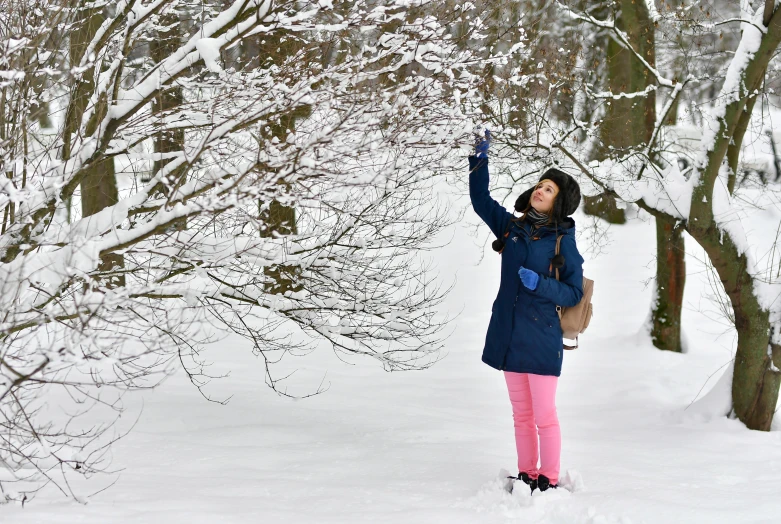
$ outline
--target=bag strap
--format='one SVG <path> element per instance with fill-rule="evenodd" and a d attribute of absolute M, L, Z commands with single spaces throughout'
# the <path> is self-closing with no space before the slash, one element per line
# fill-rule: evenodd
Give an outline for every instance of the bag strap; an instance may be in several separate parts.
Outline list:
<path fill-rule="evenodd" d="M 564 350 L 573 350 L 579 348 L 579 337 L 576 336 L 576 345 L 572 346 L 563 343 Z M 562 234 L 557 237 L 555 253 L 556 257 L 558 254 L 559 256 L 561 239 L 565 236 Z M 557 310 L 560 320 L 562 315 L 562 309 L 560 306 L 556 306 Z M 559 271 L 557 267 L 555 270 L 556 276 L 556 280 L 559 280 Z"/>
<path fill-rule="evenodd" d="M 564 235 L 562 234 L 557 237 L 556 245 L 555 250 L 555 256 L 559 256 L 561 240 Z M 560 321 L 562 317 L 562 310 L 561 306 L 557 305 L 556 310 Z M 555 270 L 555 276 L 557 281 L 559 281 L 559 271 L 558 266 Z M 573 347 L 569 347 L 565 345 L 565 349 L 574 349 L 577 348 L 577 344 L 574 348 Z M 552 267 L 552 262 L 551 265 Z"/>
<path fill-rule="evenodd" d="M 505 239 L 509 237 L 510 229 L 513 223 L 517 221 L 517 217 L 512 217 L 514 218 L 509 219 L 507 226 L 504 233 L 500 238 Z"/>
<path fill-rule="evenodd" d="M 510 229 L 514 220 L 514 218 L 512 218 L 508 220 L 508 223 L 506 227 L 505 232 L 502 238 L 507 238 L 509 237 Z"/>

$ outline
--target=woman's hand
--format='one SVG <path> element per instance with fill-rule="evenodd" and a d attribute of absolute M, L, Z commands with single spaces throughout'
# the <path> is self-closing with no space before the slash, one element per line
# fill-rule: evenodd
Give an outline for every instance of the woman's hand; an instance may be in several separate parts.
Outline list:
<path fill-rule="evenodd" d="M 518 273 L 525 287 L 532 291 L 536 289 L 539 281 L 539 275 L 535 272 L 531 270 L 525 268 L 521 266 Z"/>
<path fill-rule="evenodd" d="M 475 137 L 475 156 L 478 158 L 488 158 L 488 151 L 490 147 L 491 137 L 490 131 L 486 129 L 484 138 L 477 135 Z"/>

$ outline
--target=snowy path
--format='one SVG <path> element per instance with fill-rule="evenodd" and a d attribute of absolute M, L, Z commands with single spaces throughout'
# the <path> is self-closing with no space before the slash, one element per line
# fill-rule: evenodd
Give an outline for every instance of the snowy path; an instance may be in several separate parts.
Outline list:
<path fill-rule="evenodd" d="M 144 413 L 134 432 L 115 448 L 115 465 L 126 468 L 116 485 L 84 506 L 60 500 L 52 490 L 25 508 L 0 507 L 2 523 L 324 523 L 492 523 L 515 522 L 562 523 L 768 523 L 781 521 L 781 424 L 771 433 L 748 432 L 736 421 L 701 416 L 685 410 L 706 382 L 705 392 L 714 384 L 731 355 L 732 333 L 717 337 L 720 326 L 694 311 L 685 312 L 690 352 L 682 356 L 654 351 L 648 342 L 636 336 L 648 309 L 651 291 L 642 284 L 652 273 L 653 224 L 639 222 L 613 231 L 612 253 L 586 264 L 586 273 L 597 281 L 594 321 L 579 350 L 567 354 L 558 396 L 563 435 L 562 468 L 582 477 L 582 490 L 531 497 L 506 495 L 496 479 L 500 468 L 514 469 L 514 446 L 509 404 L 501 375 L 480 363 L 480 351 L 498 276 L 498 258 L 489 253 L 479 267 L 473 242 L 459 233 L 440 264 L 444 276 L 460 265 L 457 287 L 449 302 L 453 311 L 464 309 L 443 361 L 424 372 L 386 374 L 367 361 L 351 368 L 325 352 L 299 360 L 296 382 L 302 388 L 316 388 L 327 369 L 328 393 L 299 402 L 276 397 L 263 384 L 260 367 L 245 349 L 227 340 L 211 350 L 221 369 L 231 369 L 233 374 L 211 390 L 235 395 L 227 407 L 208 403 L 179 375 L 143 397 Z M 696 304 L 705 280 L 691 259 L 686 302 Z"/>

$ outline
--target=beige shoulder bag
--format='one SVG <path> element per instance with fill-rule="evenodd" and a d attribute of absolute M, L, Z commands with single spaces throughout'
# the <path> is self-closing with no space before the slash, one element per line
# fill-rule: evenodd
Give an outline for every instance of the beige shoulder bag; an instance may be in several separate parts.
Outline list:
<path fill-rule="evenodd" d="M 582 285 L 583 291 L 583 297 L 576 306 L 564 308 L 560 306 L 555 306 L 561 323 L 562 333 L 564 338 L 576 341 L 576 346 L 571 346 L 564 344 L 564 349 L 571 350 L 578 348 L 578 335 L 586 330 L 590 322 L 593 312 L 591 301 L 593 293 L 594 281 L 584 276 Z M 555 254 L 558 255 L 560 250 L 560 245 L 563 234 L 557 237 Z M 556 267 L 555 272 L 556 280 L 559 281 L 559 271 Z"/>

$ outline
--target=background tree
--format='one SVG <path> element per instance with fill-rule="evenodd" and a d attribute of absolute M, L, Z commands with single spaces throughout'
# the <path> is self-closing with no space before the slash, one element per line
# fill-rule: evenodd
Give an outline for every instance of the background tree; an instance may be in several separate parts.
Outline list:
<path fill-rule="evenodd" d="M 743 2 L 740 40 L 721 76 L 723 80 L 710 105 L 710 110 L 702 110 L 704 131 L 692 165 L 682 173 L 674 155 L 667 155 L 670 146 L 661 135 L 663 125 L 680 95 L 699 79 L 693 75 L 683 79 L 667 78 L 651 63 L 643 62 L 658 91 L 664 91 L 662 109 L 658 112 L 651 139 L 619 156 L 600 163 L 591 163 L 572 147 L 570 139 L 576 128 L 596 137 L 601 127 L 598 121 L 577 123 L 575 127 L 550 129 L 552 139 L 546 149 L 553 155 L 562 155 L 598 187 L 626 201 L 636 203 L 660 220 L 678 222 L 708 254 L 730 300 L 738 337 L 732 384 L 732 413 L 752 429 L 768 430 L 775 412 L 781 375 L 778 371 L 781 360 L 777 338 L 779 313 L 774 288 L 776 280 L 771 271 L 763 269 L 747 246 L 749 236 L 741 224 L 742 202 L 730 194 L 730 165 L 727 154 L 732 144 L 741 144 L 753 107 L 750 101 L 763 91 L 763 78 L 781 40 L 781 16 L 774 2 Z M 684 35 L 693 28 L 699 31 L 715 31 L 722 23 L 713 21 L 713 11 L 704 7 L 695 18 L 689 9 L 658 10 L 653 2 L 645 2 L 652 20 Z M 599 19 L 589 14 L 563 8 L 567 15 L 601 30 L 607 29 L 637 57 L 642 57 L 613 18 Z M 706 78 L 709 82 L 718 83 L 715 78 Z"/>
<path fill-rule="evenodd" d="M 175 84 L 161 90 L 154 99 L 151 105 L 152 114 L 160 121 L 153 143 L 153 150 L 155 155 L 150 176 L 142 177 L 141 181 L 146 182 L 162 170 L 174 158 L 167 158 L 170 153 L 179 153 L 185 150 L 185 127 L 179 122 L 171 121 L 170 117 L 184 104 L 184 95 L 182 86 Z M 175 5 L 168 9 L 162 9 L 159 17 L 157 34 L 153 35 L 149 42 L 149 54 L 152 64 L 161 64 L 164 60 L 178 49 L 182 42 L 184 34 L 184 20 L 180 19 L 180 10 Z M 182 177 L 186 167 L 180 166 L 167 175 L 170 179 L 175 180 Z M 182 229 L 186 228 L 186 219 L 176 224 L 177 228 Z"/>
<path fill-rule="evenodd" d="M 608 14 L 614 21 L 615 29 L 622 32 L 627 43 L 616 37 L 615 31 L 596 28 L 606 40 L 606 60 L 608 75 L 608 89 L 605 93 L 592 95 L 605 103 L 605 115 L 600 126 L 600 140 L 596 149 L 596 159 L 601 160 L 624 157 L 629 151 L 650 142 L 654 133 L 657 116 L 656 110 L 655 79 L 646 65 L 656 68 L 656 39 L 655 22 L 651 17 L 648 2 L 627 1 L 615 2 Z M 681 320 L 686 273 L 683 229 L 676 219 L 664 216 L 655 216 L 657 245 L 655 289 L 650 318 L 652 343 L 659 349 L 682 352 Z M 584 199 L 584 209 L 613 223 L 625 223 L 624 210 L 618 207 L 615 198 L 607 191 Z"/>
<path fill-rule="evenodd" d="M 66 113 L 63 137 L 62 157 L 64 161 L 70 160 L 72 144 L 84 123 L 84 131 L 87 135 L 94 133 L 98 121 L 108 110 L 108 99 L 99 100 L 90 121 L 82 122 L 88 105 L 90 96 L 95 90 L 95 71 L 93 67 L 84 66 L 81 70 L 81 64 L 89 64 L 94 58 L 89 54 L 94 51 L 88 47 L 105 21 L 103 12 L 106 6 L 101 0 L 73 3 L 74 22 L 67 34 L 69 39 L 69 61 L 73 75 L 70 79 L 70 93 Z M 90 216 L 118 202 L 118 193 L 114 158 L 105 158 L 99 163 L 93 163 L 84 175 L 80 185 L 81 216 Z M 112 274 L 113 284 L 122 285 L 123 273 L 113 271 L 114 267 L 122 268 L 124 259 L 120 253 L 108 253 L 103 256 L 101 270 Z M 71 213 L 70 200 L 68 198 L 69 213 Z"/>

